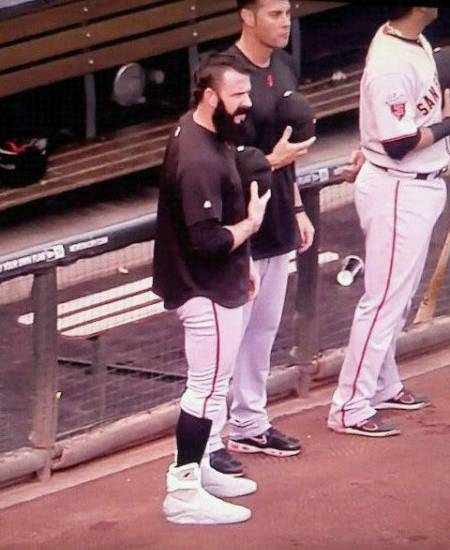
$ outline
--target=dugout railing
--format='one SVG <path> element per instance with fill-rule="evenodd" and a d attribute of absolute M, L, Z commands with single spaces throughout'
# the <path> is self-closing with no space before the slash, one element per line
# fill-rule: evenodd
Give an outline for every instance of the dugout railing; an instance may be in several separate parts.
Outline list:
<path fill-rule="evenodd" d="M 163 310 L 161 303 L 151 292 L 151 260 L 155 221 L 154 213 L 130 221 L 47 243 L 0 257 L 0 292 L 2 327 L 0 342 L 3 360 L 0 375 L 0 485 L 35 474 L 42 480 L 48 479 L 52 471 L 82 462 L 170 432 L 176 422 L 179 398 L 184 388 L 185 372 L 182 331 L 174 314 Z M 361 276 L 350 288 L 338 287 L 335 277 L 346 253 L 362 253 L 362 242 L 351 203 L 320 212 L 320 199 L 341 186 L 332 186 L 341 182 L 340 169 L 345 160 L 340 158 L 298 170 L 297 177 L 307 209 L 318 230 L 315 244 L 308 253 L 293 259 L 283 319 L 273 354 L 273 367 L 269 382 L 270 400 L 289 395 L 304 395 L 312 384 L 320 383 L 337 376 L 355 304 L 362 288 Z M 432 347 L 446 344 L 450 339 L 450 284 L 448 272 L 444 270 L 438 299 L 425 321 L 415 326 L 411 324 L 398 343 L 400 354 L 420 353 Z M 423 284 L 414 307 L 414 312 L 442 254 L 442 243 L 448 228 L 448 214 L 434 238 Z M 75 271 L 81 264 L 91 271 L 75 285 L 63 285 L 66 270 Z M 335 243 L 343 241 L 344 245 L 333 258 Z"/>

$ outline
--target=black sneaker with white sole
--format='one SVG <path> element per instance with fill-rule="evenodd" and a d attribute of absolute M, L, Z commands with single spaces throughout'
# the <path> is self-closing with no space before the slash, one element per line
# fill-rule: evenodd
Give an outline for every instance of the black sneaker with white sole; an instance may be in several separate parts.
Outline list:
<path fill-rule="evenodd" d="M 260 452 L 268 455 L 280 457 L 285 457 L 297 455 L 302 451 L 302 447 L 300 441 L 295 438 L 284 434 L 272 427 L 265 432 L 257 436 L 240 439 L 228 439 L 228 450 L 241 453 L 256 453 Z"/>
<path fill-rule="evenodd" d="M 242 463 L 235 458 L 224 448 L 221 448 L 213 452 L 210 452 L 209 459 L 211 467 L 217 471 L 223 474 L 231 475 L 236 477 L 243 476 L 244 472 Z"/>
<path fill-rule="evenodd" d="M 388 409 L 395 410 L 418 410 L 431 405 L 431 400 L 425 396 L 418 396 L 406 389 L 402 389 L 398 394 L 389 400 L 380 403 L 374 406 L 376 410 L 384 410 Z"/>

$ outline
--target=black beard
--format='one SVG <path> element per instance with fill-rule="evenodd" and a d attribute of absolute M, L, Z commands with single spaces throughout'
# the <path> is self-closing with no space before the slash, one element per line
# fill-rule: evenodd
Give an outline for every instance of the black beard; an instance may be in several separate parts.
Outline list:
<path fill-rule="evenodd" d="M 227 113 L 224 102 L 220 98 L 218 104 L 213 114 L 212 120 L 219 140 L 234 145 L 238 145 L 242 143 L 244 129 L 242 124 L 234 122 L 234 117 L 239 115 L 248 113 L 249 109 L 245 107 L 239 107 L 233 114 Z"/>

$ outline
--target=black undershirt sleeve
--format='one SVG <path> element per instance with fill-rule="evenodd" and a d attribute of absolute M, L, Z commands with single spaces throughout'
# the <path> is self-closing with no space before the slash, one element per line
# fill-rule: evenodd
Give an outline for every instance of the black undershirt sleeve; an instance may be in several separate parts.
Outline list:
<path fill-rule="evenodd" d="M 438 141 L 449 136 L 450 134 L 450 117 L 446 117 L 442 122 L 431 125 L 429 128 L 433 134 L 434 142 Z"/>
<path fill-rule="evenodd" d="M 396 160 L 401 160 L 410 152 L 416 147 L 420 140 L 421 136 L 419 130 L 415 135 L 411 136 L 404 137 L 393 141 L 383 142 L 383 146 L 387 154 L 392 158 Z"/>
<path fill-rule="evenodd" d="M 234 241 L 232 233 L 221 225 L 217 219 L 213 218 L 201 221 L 189 226 L 189 235 L 192 251 L 198 256 L 203 258 L 222 257 L 230 253 L 233 247 Z"/>

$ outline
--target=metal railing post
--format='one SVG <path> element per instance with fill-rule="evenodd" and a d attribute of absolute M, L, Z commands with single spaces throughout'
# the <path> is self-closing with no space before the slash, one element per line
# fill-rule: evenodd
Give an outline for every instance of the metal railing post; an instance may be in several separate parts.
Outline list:
<path fill-rule="evenodd" d="M 38 473 L 39 480 L 46 481 L 50 476 L 52 450 L 55 442 L 57 430 L 57 375 L 58 371 L 57 350 L 57 288 L 56 267 L 42 273 L 37 273 L 34 277 L 32 292 L 32 300 L 34 313 L 33 336 L 33 349 L 35 384 L 35 397 L 30 441 L 35 448 L 47 451 L 47 459 L 44 467 Z"/>
<path fill-rule="evenodd" d="M 95 138 L 97 133 L 97 117 L 96 113 L 97 107 L 95 75 L 91 73 L 84 75 L 85 106 L 86 110 L 85 121 L 85 136 L 87 140 Z"/>
<path fill-rule="evenodd" d="M 319 325 L 317 312 L 318 290 L 318 262 L 320 238 L 320 189 L 314 188 L 302 192 L 302 200 L 308 215 L 315 228 L 315 237 L 312 245 L 306 252 L 297 255 L 297 288 L 295 314 L 295 345 L 291 352 L 292 357 L 301 368 L 301 379 L 299 385 L 300 394 L 304 395 L 308 392 L 313 371 L 313 362 L 319 351 Z"/>

